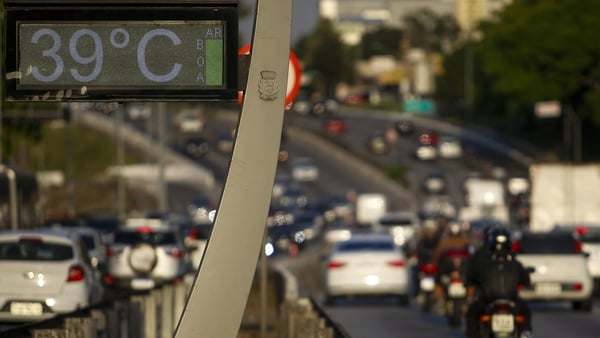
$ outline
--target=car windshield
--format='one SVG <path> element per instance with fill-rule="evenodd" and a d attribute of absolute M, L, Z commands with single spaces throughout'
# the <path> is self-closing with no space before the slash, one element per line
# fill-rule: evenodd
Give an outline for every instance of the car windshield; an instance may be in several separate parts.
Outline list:
<path fill-rule="evenodd" d="M 600 245 L 600 230 L 589 230 L 582 234 L 581 233 L 581 238 L 582 242 L 587 243 L 599 243 Z"/>
<path fill-rule="evenodd" d="M 338 247 L 337 251 L 347 253 L 347 252 L 366 251 L 392 251 L 394 248 L 394 243 L 390 241 L 348 241 L 346 242 L 341 242 Z"/>
<path fill-rule="evenodd" d="M 31 242 L 22 241 L 18 242 L 8 242 L 0 243 L 0 260 L 6 260 L 47 261 L 63 261 L 71 259 L 74 257 L 73 249 L 70 245 L 61 244 L 38 242 Z"/>
<path fill-rule="evenodd" d="M 381 219 L 379 222 L 380 225 L 385 226 L 411 226 L 412 224 L 412 219 L 408 218 L 403 218 L 405 219 L 399 218 L 396 218 L 392 219 Z"/>
<path fill-rule="evenodd" d="M 519 251 L 523 254 L 574 254 L 578 253 L 575 238 L 570 234 L 541 234 L 537 235 L 525 235 L 520 241 L 520 246 Z"/>
<path fill-rule="evenodd" d="M 128 244 L 145 243 L 153 245 L 157 245 L 176 244 L 176 235 L 172 232 L 143 232 L 125 231 L 116 233 L 114 241 L 116 243 Z"/>

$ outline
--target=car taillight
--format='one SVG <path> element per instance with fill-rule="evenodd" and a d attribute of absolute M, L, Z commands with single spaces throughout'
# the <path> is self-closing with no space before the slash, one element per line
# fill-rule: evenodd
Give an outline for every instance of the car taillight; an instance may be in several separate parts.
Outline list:
<path fill-rule="evenodd" d="M 405 262 L 402 260 L 395 260 L 387 263 L 389 266 L 394 267 L 403 267 L 405 266 Z"/>
<path fill-rule="evenodd" d="M 520 251 L 520 242 L 516 241 L 511 244 L 511 249 L 513 253 L 519 253 Z"/>
<path fill-rule="evenodd" d="M 346 265 L 346 263 L 342 262 L 333 261 L 329 261 L 328 263 L 328 267 L 329 269 L 333 269 L 340 268 Z"/>
<path fill-rule="evenodd" d="M 69 268 L 67 282 L 73 282 L 80 281 L 84 279 L 85 273 L 83 267 L 80 265 L 74 265 Z"/>
<path fill-rule="evenodd" d="M 583 284 L 581 283 L 572 283 L 574 284 L 570 284 L 566 285 L 567 288 L 573 291 L 581 291 L 583 288 Z"/>
<path fill-rule="evenodd" d="M 116 256 L 122 253 L 123 249 L 124 248 L 114 248 L 108 247 L 106 250 L 106 255 L 107 257 L 111 257 Z"/>
<path fill-rule="evenodd" d="M 195 229 L 191 229 L 188 234 L 188 238 L 189 237 L 192 239 L 196 239 L 197 237 L 197 231 Z"/>
<path fill-rule="evenodd" d="M 433 275 L 437 273 L 438 271 L 438 267 L 434 264 L 425 264 L 420 267 L 420 270 L 424 273 L 429 275 Z"/>
<path fill-rule="evenodd" d="M 575 249 L 576 253 L 581 253 L 582 251 L 582 242 L 578 240 L 576 241 L 575 242 Z"/>
<path fill-rule="evenodd" d="M 115 283 L 115 279 L 114 276 L 110 275 L 106 275 L 104 278 L 104 280 L 107 285 L 111 285 Z"/>
<path fill-rule="evenodd" d="M 168 254 L 171 256 L 178 258 L 183 258 L 184 256 L 184 252 L 181 250 L 176 248 L 172 248 L 174 249 L 167 250 L 167 254 Z"/>
<path fill-rule="evenodd" d="M 507 304 L 498 304 L 494 307 L 494 311 L 497 312 L 506 312 L 510 310 L 510 306 Z"/>

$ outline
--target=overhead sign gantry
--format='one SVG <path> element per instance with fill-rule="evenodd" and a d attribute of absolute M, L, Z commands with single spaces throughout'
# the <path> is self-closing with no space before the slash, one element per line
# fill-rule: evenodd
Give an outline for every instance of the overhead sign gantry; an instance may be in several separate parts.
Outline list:
<path fill-rule="evenodd" d="M 238 11 L 237 0 L 180 0 L 170 1 L 148 0 L 91 0 L 5 0 L 6 30 L 6 57 L 5 61 L 6 101 L 17 101 L 192 101 L 238 100 Z"/>

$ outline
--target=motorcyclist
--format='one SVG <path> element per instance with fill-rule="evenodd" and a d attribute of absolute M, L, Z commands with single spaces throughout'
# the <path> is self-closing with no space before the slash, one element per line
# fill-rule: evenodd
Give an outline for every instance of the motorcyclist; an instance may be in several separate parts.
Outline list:
<path fill-rule="evenodd" d="M 443 254 L 449 249 L 468 249 L 471 243 L 468 238 L 464 233 L 461 224 L 454 222 L 448 224 L 446 234 L 441 238 L 437 244 L 435 249 L 432 254 L 430 261 L 433 264 L 439 264 L 439 261 Z"/>
<path fill-rule="evenodd" d="M 457 251 L 467 251 L 470 245 L 470 241 L 464 234 L 461 224 L 454 222 L 448 224 L 446 235 L 441 238 L 436 247 L 430 259 L 430 263 L 438 266 L 439 270 L 436 280 L 436 284 L 434 292 L 436 300 L 443 310 L 444 292 L 444 286 L 440 278 L 451 273 L 461 273 L 462 267 L 457 266 L 456 259 L 461 260 L 466 260 L 467 257 L 448 257 L 446 256 L 450 250 Z"/>
<path fill-rule="evenodd" d="M 511 299 L 515 304 L 517 312 L 525 317 L 525 321 L 521 325 L 521 337 L 532 337 L 531 312 L 526 302 L 521 299 L 518 294 L 519 286 L 530 286 L 529 274 L 522 264 L 517 260 L 511 250 L 510 233 L 501 226 L 490 230 L 487 240 L 487 246 L 481 248 L 478 254 L 474 256 L 467 270 L 465 282 L 468 288 L 468 300 L 470 304 L 466 316 L 466 334 L 467 338 L 479 337 L 479 317 L 485 310 L 486 305 L 497 299 Z"/>

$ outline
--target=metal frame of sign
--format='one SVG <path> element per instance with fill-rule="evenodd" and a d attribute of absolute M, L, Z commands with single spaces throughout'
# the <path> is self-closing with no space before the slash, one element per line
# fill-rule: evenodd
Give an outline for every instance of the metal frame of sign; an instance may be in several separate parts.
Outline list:
<path fill-rule="evenodd" d="M 95 0 L 91 3 L 72 0 L 53 1 L 9 0 L 5 1 L 6 37 L 4 80 L 6 85 L 6 101 L 115 101 L 119 102 L 134 101 L 235 101 L 238 97 L 238 21 L 239 17 L 237 1 L 229 0 L 191 1 L 182 0 L 166 3 L 155 0 L 133 1 L 125 2 L 114 0 Z M 88 23 L 97 25 L 120 23 L 127 25 L 149 25 L 163 23 L 167 25 L 184 25 L 210 23 L 222 24 L 224 29 L 222 65 L 221 80 L 218 84 L 194 86 L 191 81 L 172 84 L 166 83 L 144 84 L 121 82 L 117 84 L 89 82 L 81 85 L 57 81 L 57 84 L 40 84 L 23 81 L 18 62 L 20 50 L 18 23 L 49 25 L 55 25 L 59 28 L 73 24 L 85 28 Z M 109 70 L 114 73 L 120 71 L 117 66 Z M 89 55 L 81 55 L 82 59 Z"/>

